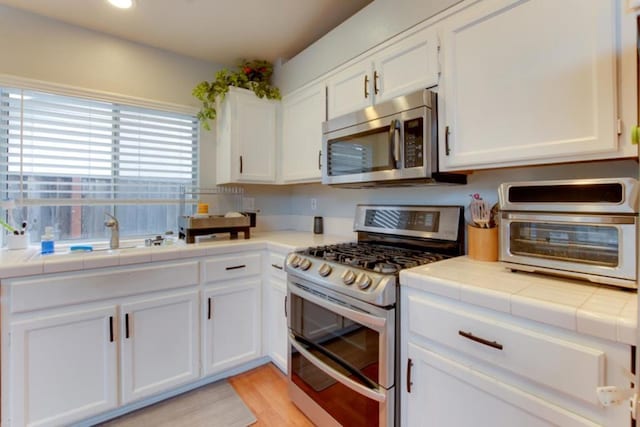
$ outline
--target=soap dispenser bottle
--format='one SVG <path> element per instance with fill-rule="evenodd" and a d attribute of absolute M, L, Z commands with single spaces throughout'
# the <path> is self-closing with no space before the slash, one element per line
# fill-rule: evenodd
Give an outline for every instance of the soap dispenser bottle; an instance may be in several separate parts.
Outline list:
<path fill-rule="evenodd" d="M 54 253 L 54 242 L 53 227 L 47 226 L 45 229 L 45 234 L 41 236 L 41 254 L 49 254 Z"/>

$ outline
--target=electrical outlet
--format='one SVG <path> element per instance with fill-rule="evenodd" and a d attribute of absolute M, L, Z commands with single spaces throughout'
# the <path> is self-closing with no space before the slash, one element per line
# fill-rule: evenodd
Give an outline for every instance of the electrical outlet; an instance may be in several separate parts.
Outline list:
<path fill-rule="evenodd" d="M 313 198 L 311 200 L 311 210 L 314 210 L 314 212 L 317 208 L 317 199 Z"/>

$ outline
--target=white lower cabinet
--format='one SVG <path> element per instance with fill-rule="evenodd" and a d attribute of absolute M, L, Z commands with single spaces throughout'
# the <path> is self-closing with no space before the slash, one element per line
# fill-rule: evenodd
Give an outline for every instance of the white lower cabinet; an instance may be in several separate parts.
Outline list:
<path fill-rule="evenodd" d="M 254 359 L 260 356 L 260 321 L 261 317 L 260 302 L 260 292 L 261 280 L 257 278 L 245 279 L 219 283 L 203 291 L 202 307 L 203 319 L 203 355 L 204 375 L 216 373 Z"/>
<path fill-rule="evenodd" d="M 409 344 L 408 355 L 412 365 L 411 372 L 411 392 L 407 394 L 407 425 L 414 426 L 452 427 L 461 426 L 511 427 L 515 426 L 540 427 L 556 426 L 571 427 L 593 427 L 595 424 L 589 420 L 481 372 L 473 369 L 466 363 L 460 363 L 416 345 Z"/>
<path fill-rule="evenodd" d="M 166 296 L 141 299 L 121 306 L 120 334 L 122 345 L 121 369 L 122 387 L 122 403 L 128 403 L 175 387 L 199 378 L 199 364 L 198 291 L 194 290 Z"/>
<path fill-rule="evenodd" d="M 267 295 L 265 299 L 266 321 L 265 336 L 267 340 L 267 351 L 276 366 L 282 371 L 286 373 L 287 369 L 288 331 L 286 313 L 286 282 L 273 278 L 268 282 Z"/>
<path fill-rule="evenodd" d="M 117 382 L 117 341 L 115 335 L 116 305 L 106 305 L 89 309 L 79 308 L 57 315 L 37 315 L 27 319 L 10 323 L 11 371 L 3 370 L 3 375 L 10 374 L 10 426 L 41 426 L 66 425 L 73 421 L 115 408 L 118 404 Z"/>
<path fill-rule="evenodd" d="M 621 427 L 632 425 L 628 402 L 605 407 L 598 400 L 597 387 L 614 386 L 621 390 L 629 389 L 632 366 L 632 350 L 630 346 L 583 335 L 416 290 L 402 287 L 401 338 L 402 382 L 401 417 L 403 426 L 438 426 L 457 427 L 474 426 L 509 427 L 519 425 L 535 427 L 542 426 L 584 427 L 588 426 Z"/>

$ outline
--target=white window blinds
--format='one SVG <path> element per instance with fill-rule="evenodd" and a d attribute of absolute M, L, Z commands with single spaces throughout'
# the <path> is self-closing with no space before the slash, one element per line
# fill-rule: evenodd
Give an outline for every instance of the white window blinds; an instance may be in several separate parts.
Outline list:
<path fill-rule="evenodd" d="M 21 205 L 76 206 L 88 205 L 153 204 L 178 203 L 181 186 L 197 186 L 198 124 L 195 116 L 160 111 L 105 102 L 18 89 L 0 88 L 0 173 L 4 179 L 3 197 L 15 200 Z"/>

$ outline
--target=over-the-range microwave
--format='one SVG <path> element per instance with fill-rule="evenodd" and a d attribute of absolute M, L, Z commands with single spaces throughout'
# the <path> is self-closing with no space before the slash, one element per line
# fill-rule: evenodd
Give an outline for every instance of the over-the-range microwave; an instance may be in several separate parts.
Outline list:
<path fill-rule="evenodd" d="M 439 173 L 438 157 L 437 94 L 430 90 L 425 89 L 368 107 L 362 110 L 337 117 L 323 123 L 322 170 L 322 183 L 346 187 L 393 186 L 444 183 L 466 184 L 466 174 Z"/>

